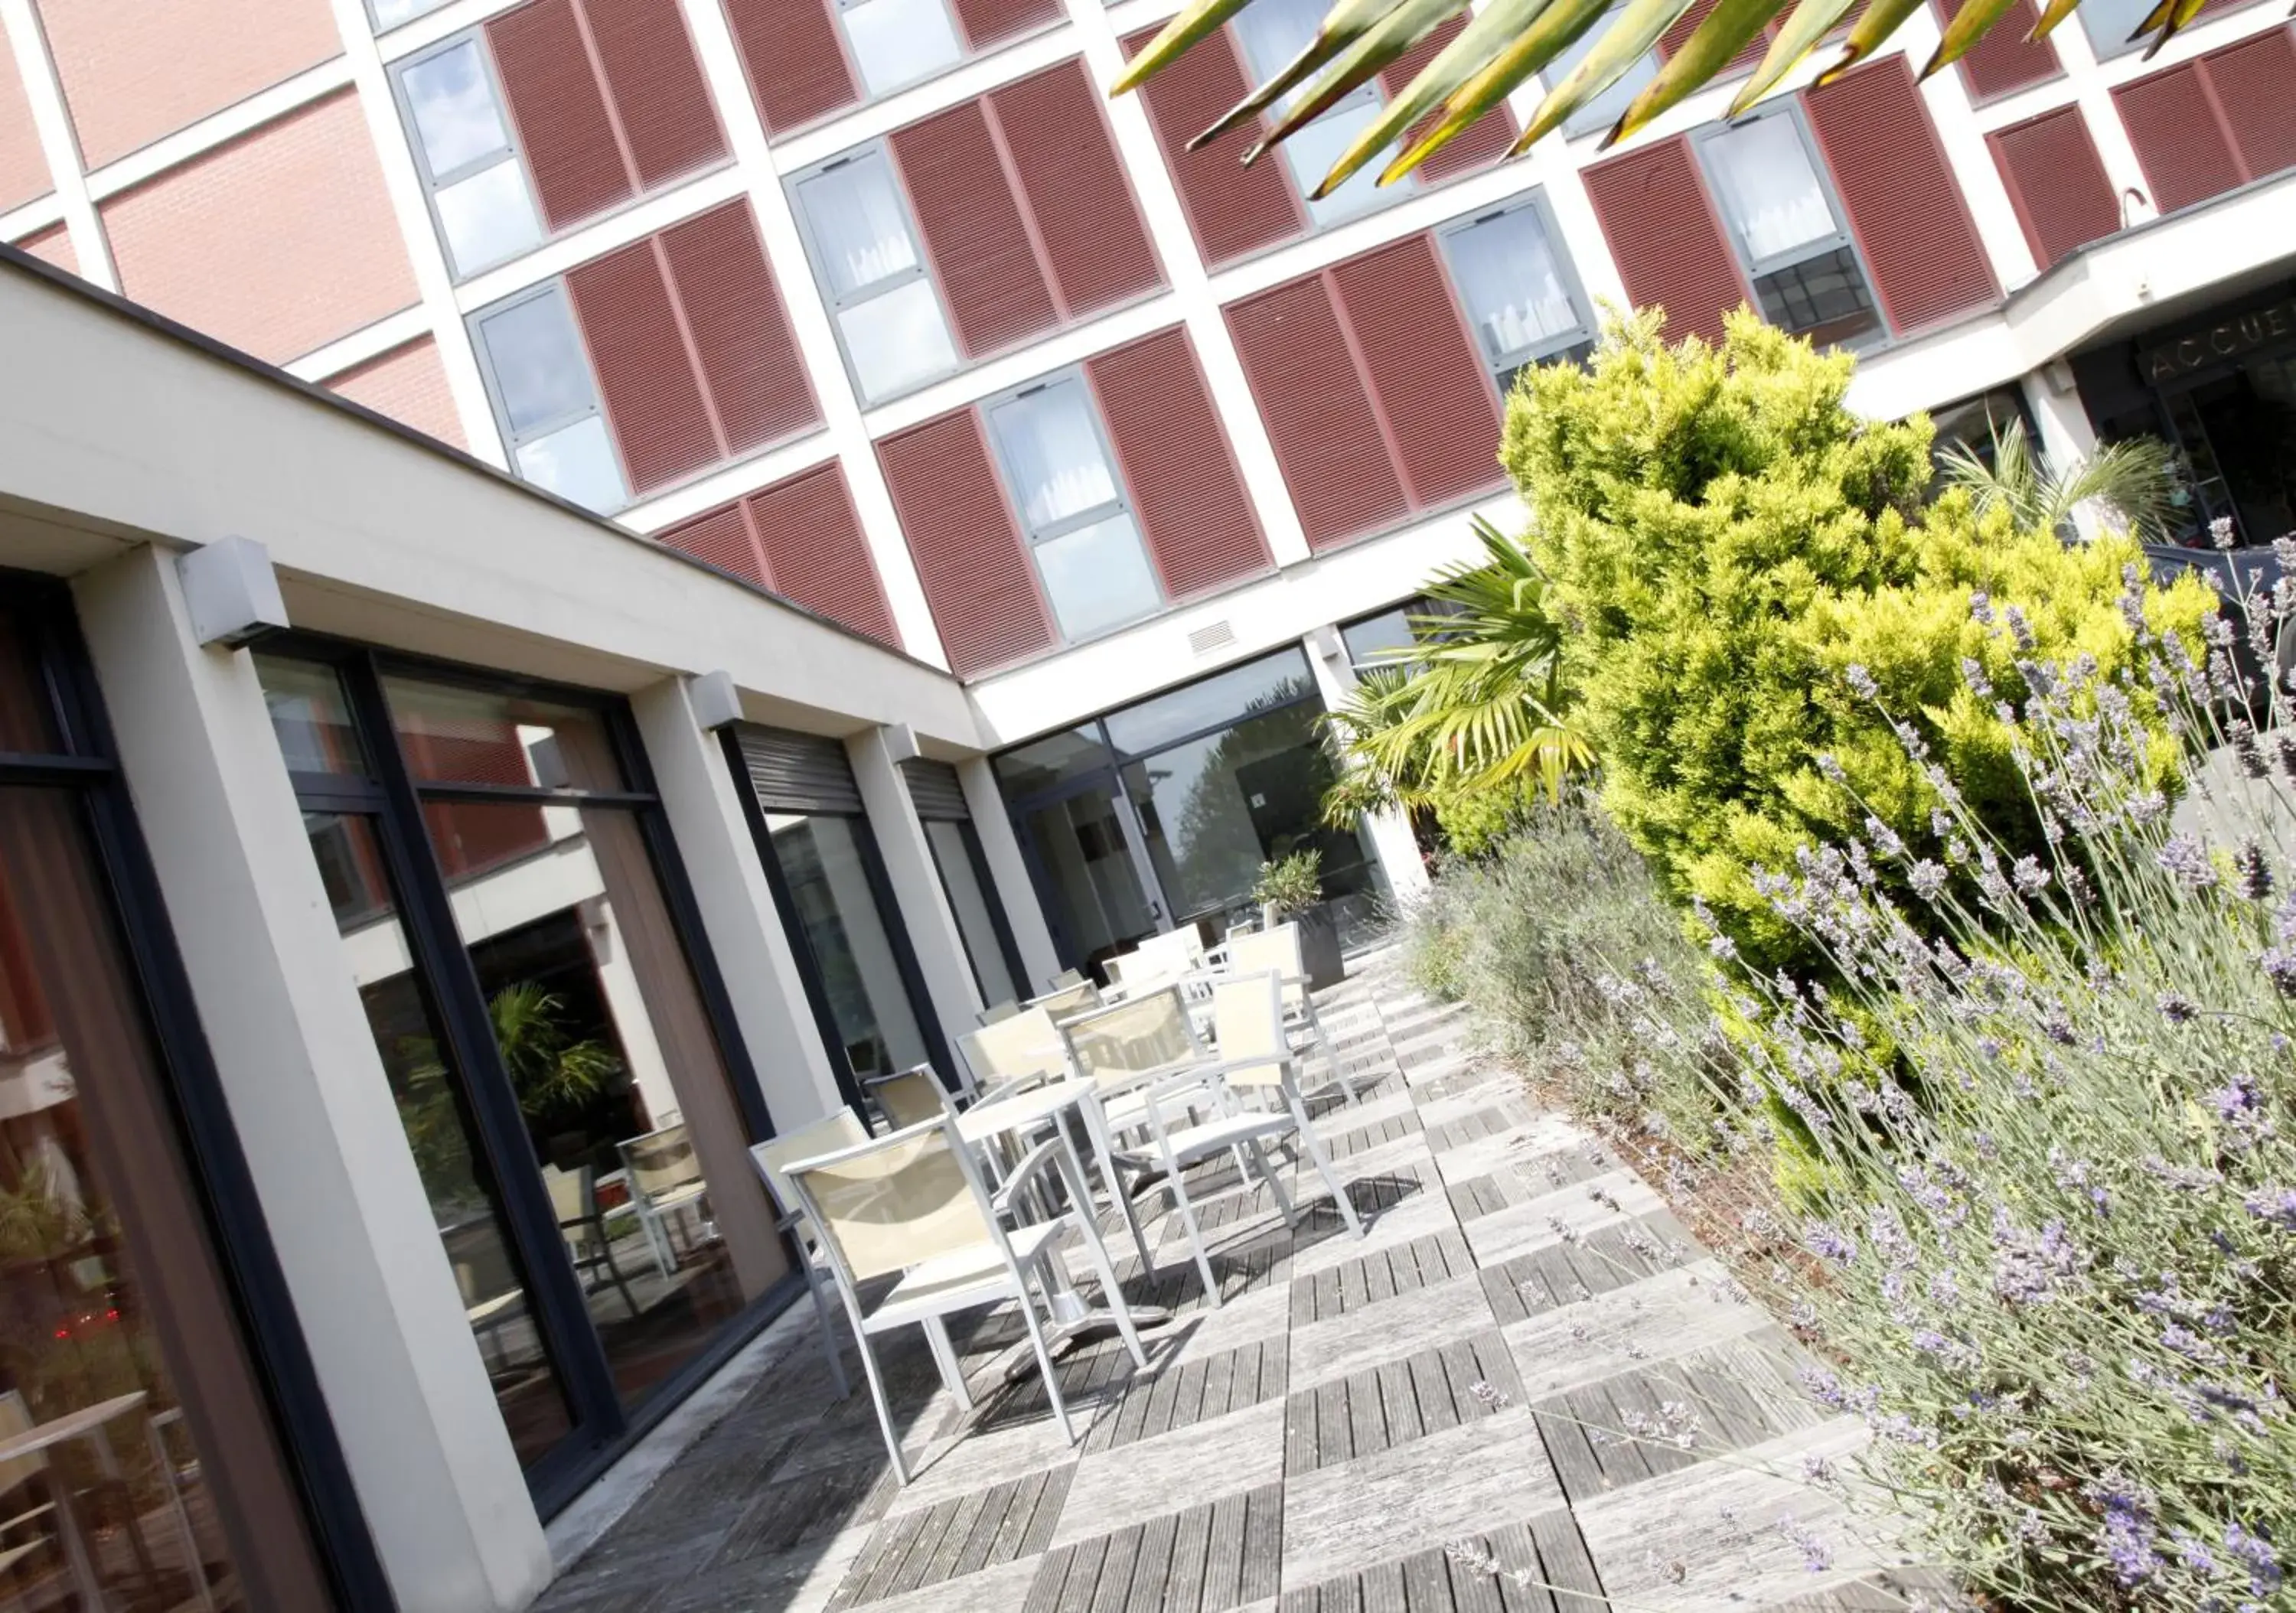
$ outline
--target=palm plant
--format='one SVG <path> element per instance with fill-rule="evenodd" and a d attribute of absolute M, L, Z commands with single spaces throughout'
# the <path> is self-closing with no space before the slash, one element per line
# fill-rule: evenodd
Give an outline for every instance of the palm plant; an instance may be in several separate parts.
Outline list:
<path fill-rule="evenodd" d="M 1489 0 L 1341 155 L 1313 195 L 1324 197 L 1390 145 L 1403 147 L 1381 174 L 1382 184 L 1398 179 L 1502 102 L 1510 92 L 1549 66 L 1605 17 L 1614 0 Z M 1267 134 L 1243 155 L 1247 164 L 1314 119 L 1469 7 L 1469 0 L 1332 0 L 1316 37 L 1294 59 L 1195 138 L 1198 146 L 1255 119 L 1286 93 L 1301 92 Z M 1780 23 L 1763 60 L 1727 109 L 1735 117 L 1771 93 L 1853 11 L 1854 0 L 1714 0 L 1685 43 L 1621 114 L 1603 144 L 1622 140 L 1707 84 L 1775 20 Z M 1590 52 L 1547 93 L 1509 153 L 1520 154 L 1615 84 L 1701 0 L 1625 0 Z M 1242 11 L 1253 0 L 1192 0 L 1134 59 L 1114 89 L 1130 91 Z M 1827 83 L 1877 53 L 1923 0 L 1869 0 L 1817 83 Z M 2009 12 L 2013 0 L 1964 0 L 1921 74 L 1926 78 L 1964 55 Z M 2151 37 L 2152 53 L 2198 14 L 2206 0 L 2157 0 L 2131 37 Z M 2043 38 L 2071 14 L 2080 0 L 2048 0 L 2030 35 Z"/>
<path fill-rule="evenodd" d="M 1560 676 L 1561 628 L 1546 606 L 1548 585 L 1523 547 L 1479 516 L 1473 525 L 1485 555 L 1480 563 L 1456 563 L 1439 572 L 1425 592 L 1439 610 L 1411 618 L 1420 640 L 1367 669 L 1351 696 L 1326 717 L 1326 726 L 1354 766 L 1326 798 L 1326 816 L 1344 819 L 1372 806 L 1434 806 L 1472 790 L 1534 782 L 1553 796 L 1595 762 L 1592 748 L 1569 718 L 1570 698 Z"/>
<path fill-rule="evenodd" d="M 2048 467 L 2035 450 L 2021 420 L 2013 419 L 1992 432 L 1989 460 L 1965 443 L 1956 443 L 1939 454 L 1939 470 L 1946 485 L 1967 491 L 1980 516 L 2005 510 L 2020 531 L 2063 532 L 2070 528 L 2076 506 L 2093 500 L 2109 512 L 2135 536 L 2152 542 L 2166 537 L 2183 482 L 2174 450 L 2156 438 L 2136 438 L 2102 446 L 2095 454 L 2057 471 Z"/>

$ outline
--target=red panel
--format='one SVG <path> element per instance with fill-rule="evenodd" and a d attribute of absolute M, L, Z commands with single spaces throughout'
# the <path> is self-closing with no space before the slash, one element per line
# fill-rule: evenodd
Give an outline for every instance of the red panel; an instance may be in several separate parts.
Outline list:
<path fill-rule="evenodd" d="M 591 359 L 605 413 L 621 452 L 633 494 L 642 495 L 715 463 L 722 456 L 652 242 L 643 241 L 569 272 L 565 282 Z"/>
<path fill-rule="evenodd" d="M 1677 339 L 1696 334 L 1714 342 L 1722 337 L 1722 315 L 1747 299 L 1735 259 L 1711 207 L 1686 140 L 1677 137 L 1586 168 L 1584 180 L 1630 299 L 1637 307 L 1661 307 L 1668 314 L 1669 334 Z"/>
<path fill-rule="evenodd" d="M 878 443 L 878 453 L 922 585 L 954 671 L 968 677 L 1048 649 L 1055 643 L 1049 616 L 974 411 L 964 409 Z"/>
<path fill-rule="evenodd" d="M 764 559 L 739 503 L 727 504 L 660 532 L 658 541 L 759 586 L 769 586 Z"/>
<path fill-rule="evenodd" d="M 676 295 L 700 357 L 703 378 L 732 454 L 742 453 L 794 434 L 820 422 L 819 410 L 745 201 L 735 201 L 668 230 L 660 237 Z"/>
<path fill-rule="evenodd" d="M 1980 103 L 2058 77 L 2062 70 L 2054 45 L 2046 40 L 2032 41 L 2028 37 L 2039 14 L 2031 0 L 2016 0 L 1957 64 L 1972 100 Z M 1948 24 L 1962 7 L 1953 0 L 1931 0 L 1932 8 L 1941 26 Z"/>
<path fill-rule="evenodd" d="M 2259 179 L 2296 166 L 2296 34 L 2282 28 L 2202 57 L 2235 153 L 2249 180 Z"/>
<path fill-rule="evenodd" d="M 2155 207 L 2162 213 L 2171 212 L 2235 187 L 2242 180 L 2239 160 L 2214 111 L 2197 61 L 2116 87 L 2112 96 L 2149 185 Z"/>
<path fill-rule="evenodd" d="M 1496 459 L 1501 427 L 1494 389 L 1465 331 L 1432 239 L 1423 234 L 1338 265 L 1332 272 L 1341 307 L 1352 330 L 1373 393 L 1396 448 L 1401 472 L 1415 509 L 1437 508 L 1503 483 L 1504 476 Z"/>
<path fill-rule="evenodd" d="M 728 151 L 676 0 L 585 0 L 586 15 L 613 102 L 644 189 L 656 188 L 721 160 Z"/>
<path fill-rule="evenodd" d="M 907 188 L 922 235 L 941 285 L 961 348 L 968 357 L 981 357 L 1051 329 L 1059 322 L 1029 234 L 1003 168 L 982 103 L 975 101 L 896 132 L 889 143 Z"/>
<path fill-rule="evenodd" d="M 1693 4 L 1661 37 L 1656 50 L 1662 60 L 1678 53 L 1718 4 L 1718 0 L 1693 0 Z M 1762 58 L 1769 45 L 1766 31 L 1758 33 L 1720 71 L 1718 78 L 1751 71 Z M 1606 17 L 1595 26 L 1607 27 L 1615 18 Z"/>
<path fill-rule="evenodd" d="M 1098 356 L 1088 364 L 1090 378 L 1136 512 L 1168 599 L 1178 600 L 1268 569 L 1272 561 L 1188 336 L 1176 326 Z"/>
<path fill-rule="evenodd" d="M 1306 233 L 1307 216 L 1283 162 L 1272 156 L 1247 168 L 1241 164 L 1242 154 L 1259 136 L 1255 128 L 1238 129 L 1196 152 L 1185 150 L 1187 142 L 1243 97 L 1250 86 L 1231 34 L 1224 29 L 1202 41 L 1152 78 L 1139 91 L 1164 153 L 1201 254 L 1208 265 L 1216 267 Z M 1124 40 L 1128 53 L 1136 51 L 1157 31 L 1145 29 Z"/>
<path fill-rule="evenodd" d="M 1226 312 L 1248 379 L 1310 545 L 1319 549 L 1395 523 L 1409 512 L 1406 494 L 1395 471 L 1363 377 L 1356 365 L 1322 277 L 1312 275 L 1231 306 Z"/>
<path fill-rule="evenodd" d="M 468 876 L 544 849 L 551 841 L 541 807 L 487 804 L 455 804 L 433 802 L 424 805 L 422 813 L 444 874 L 450 880 Z M 532 782 L 522 775 L 520 783 Z"/>
<path fill-rule="evenodd" d="M 554 233 L 628 200 L 634 192 L 570 0 L 535 0 L 484 25 L 545 221 Z"/>
<path fill-rule="evenodd" d="M 783 135 L 857 102 L 862 98 L 831 8 L 834 0 L 722 0 L 760 115 L 770 135 Z"/>
<path fill-rule="evenodd" d="M 898 647 L 891 614 L 839 462 L 832 462 L 750 495 L 744 502 L 764 550 L 773 588 L 785 598 L 881 642 Z"/>
<path fill-rule="evenodd" d="M 1428 182 L 1438 182 L 1481 168 L 1501 158 L 1520 131 L 1511 111 L 1503 102 L 1499 108 L 1481 118 L 1422 164 L 1416 171 Z M 1440 25 L 1380 75 L 1382 87 L 1389 100 L 1395 97 L 1465 28 L 1464 17 L 1454 17 Z M 1431 127 L 1439 114 L 1431 113 L 1406 138 L 1414 138 Z"/>
<path fill-rule="evenodd" d="M 979 53 L 1029 32 L 1036 31 L 1063 20 L 1066 12 L 1060 0 L 954 0 L 953 9 L 972 51 Z"/>
<path fill-rule="evenodd" d="M 2038 262 L 2046 269 L 2079 246 L 2116 233 L 2120 225 L 2119 203 L 2079 108 L 2069 105 L 1988 135 L 1988 143 Z"/>
<path fill-rule="evenodd" d="M 1853 72 L 1828 86 L 1806 92 L 1805 104 L 1893 331 L 1903 335 L 1998 300 L 2000 290 L 1963 196 L 1922 101 L 1910 64 L 1901 53 Z"/>
<path fill-rule="evenodd" d="M 1063 317 L 1072 320 L 1133 299 L 1160 287 L 1164 280 L 1101 109 L 1102 97 L 1078 61 L 1068 61 L 999 89 L 989 99 L 1045 257 Z"/>

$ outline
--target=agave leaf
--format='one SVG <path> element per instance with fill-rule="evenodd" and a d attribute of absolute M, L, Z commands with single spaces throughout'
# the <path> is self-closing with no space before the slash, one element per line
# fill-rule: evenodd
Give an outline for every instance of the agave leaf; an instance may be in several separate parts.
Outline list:
<path fill-rule="evenodd" d="M 1383 105 L 1378 117 L 1349 144 L 1310 196 L 1314 201 L 1327 197 L 1368 161 L 1484 67 L 1547 5 L 1551 0 L 1496 0 L 1484 10 L 1472 16 L 1464 29 L 1398 94 Z"/>
<path fill-rule="evenodd" d="M 1856 0 L 1800 0 L 1749 80 L 1734 97 L 1726 114 L 1734 119 L 1763 97 L 1810 53 L 1849 11 Z M 2069 4 L 2078 4 L 2079 0 L 2064 0 Z"/>
<path fill-rule="evenodd" d="M 2152 39 L 2143 58 L 2149 61 L 2166 43 L 2192 20 L 2205 4 L 2205 0 L 2160 0 L 2132 33 L 2131 40 L 2151 32 Z"/>
<path fill-rule="evenodd" d="M 1242 10 L 1250 0 L 1193 0 L 1132 59 L 1112 84 L 1111 96 L 1128 92 Z"/>
<path fill-rule="evenodd" d="M 2005 12 L 2016 0 L 1965 0 L 1945 30 L 1939 46 L 1917 77 L 1925 80 L 1965 54 Z"/>
<path fill-rule="evenodd" d="M 1621 78 L 1687 11 L 1693 0 L 1630 0 L 1584 59 L 1546 97 L 1510 150 L 1510 155 L 1521 153 Z"/>
<path fill-rule="evenodd" d="M 2078 8 L 2081 0 L 2049 0 L 2029 35 L 2030 40 L 2042 40 Z"/>
<path fill-rule="evenodd" d="M 1446 98 L 1439 124 L 1390 163 L 1378 180 L 1382 186 L 1401 177 L 1499 102 L 1522 81 L 1546 67 L 1599 20 L 1608 7 L 1609 0 L 1553 0 L 1533 10 L 1527 25 L 1490 60 Z"/>
<path fill-rule="evenodd" d="M 1860 61 L 1872 55 L 1914 12 L 1920 9 L 1924 0 L 1872 0 L 1851 30 L 1841 56 L 1819 75 L 1816 83 L 1821 87 L 1837 80 Z"/>
<path fill-rule="evenodd" d="M 1307 45 L 1268 80 L 1256 86 L 1226 112 L 1188 142 L 1188 150 L 1196 150 L 1251 119 L 1358 39 L 1393 10 L 1411 4 L 1411 0 L 1335 0 Z"/>
<path fill-rule="evenodd" d="M 1243 158 L 1247 164 L 1318 117 L 1337 102 L 1416 45 L 1432 29 L 1464 7 L 1467 0 L 1396 0 L 1390 11 L 1340 53 L 1325 72 Z"/>
<path fill-rule="evenodd" d="M 1628 137 L 1713 78 L 1756 35 L 1779 7 L 1780 0 L 1719 0 L 1678 51 L 1669 56 L 1652 81 L 1636 95 L 1600 143 L 1604 149 Z"/>

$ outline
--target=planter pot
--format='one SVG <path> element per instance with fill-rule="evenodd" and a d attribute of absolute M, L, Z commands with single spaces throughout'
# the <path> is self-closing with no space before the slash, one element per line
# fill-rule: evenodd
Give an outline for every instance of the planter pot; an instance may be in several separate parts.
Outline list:
<path fill-rule="evenodd" d="M 1338 984 L 1346 978 L 1336 913 L 1329 903 L 1322 903 L 1293 916 L 1300 928 L 1302 961 L 1311 990 L 1321 990 Z"/>

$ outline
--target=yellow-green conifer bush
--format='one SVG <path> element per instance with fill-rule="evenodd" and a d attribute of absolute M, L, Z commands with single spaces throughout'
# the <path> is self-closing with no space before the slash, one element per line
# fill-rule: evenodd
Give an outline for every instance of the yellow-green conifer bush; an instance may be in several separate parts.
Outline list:
<path fill-rule="evenodd" d="M 1718 348 L 1695 340 L 1668 347 L 1655 313 L 1612 322 L 1588 368 L 1554 364 L 1529 373 L 1510 404 L 1501 456 L 1530 509 L 1528 541 L 1566 628 L 1564 666 L 1581 726 L 1602 761 L 1604 806 L 1679 904 L 1701 899 L 1750 964 L 1761 968 L 1814 962 L 1803 939 L 1753 889 L 1751 869 L 1791 870 L 1799 847 L 1870 837 L 1868 813 L 1923 857 L 1940 856 L 1932 770 L 1940 768 L 2012 854 L 2042 850 L 2044 826 L 2012 755 L 2016 733 L 2001 702 L 2027 697 L 2018 662 L 2055 665 L 2094 655 L 2106 681 L 2122 682 L 2135 642 L 2119 603 L 2124 566 L 2142 563 L 2141 550 L 2122 536 L 2069 546 L 2050 532 L 2017 532 L 2005 514 L 1980 520 L 1957 492 L 1929 504 L 1931 431 L 1926 421 L 1874 423 L 1844 407 L 1854 365 L 1740 313 Z M 2194 644 L 2210 595 L 2191 578 L 2146 594 L 2149 618 Z M 1891 722 L 1903 721 L 1926 757 L 1916 761 Z M 2131 682 L 2129 698 L 2149 714 L 2153 697 Z"/>

